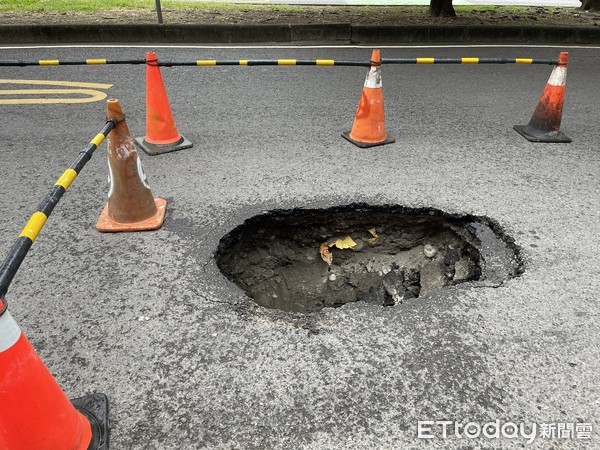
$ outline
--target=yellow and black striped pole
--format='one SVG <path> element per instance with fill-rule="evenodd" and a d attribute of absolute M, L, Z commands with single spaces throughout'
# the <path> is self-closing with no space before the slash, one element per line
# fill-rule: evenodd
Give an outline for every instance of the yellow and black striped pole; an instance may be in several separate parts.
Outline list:
<path fill-rule="evenodd" d="M 156 65 L 169 67 L 178 66 L 370 66 L 370 61 L 345 61 L 329 59 L 302 60 L 296 59 L 253 60 L 251 59 L 241 59 L 239 60 L 201 60 L 179 61 L 161 61 Z M 41 60 L 20 61 L 16 60 L 0 60 L 0 66 L 63 66 L 86 65 L 137 65 L 146 64 L 146 60 L 120 60 L 98 59 L 72 60 L 43 59 Z"/>
<path fill-rule="evenodd" d="M 284 59 L 262 60 L 243 59 L 239 60 L 200 60 L 189 62 L 164 62 L 165 65 L 176 66 L 182 65 L 185 66 L 191 65 L 202 66 L 231 66 L 235 65 L 240 66 L 360 66 L 370 66 L 370 61 L 343 60 L 325 59 L 304 60 L 300 59 Z"/>
<path fill-rule="evenodd" d="M 111 130 L 115 127 L 119 120 L 115 119 L 109 119 L 102 129 L 78 155 L 70 167 L 66 169 L 40 204 L 23 229 L 8 255 L 0 267 L 0 298 L 4 298 L 10 284 L 24 259 L 53 210 L 67 190 L 83 168 L 91 158 L 94 152 L 101 144 Z"/>
<path fill-rule="evenodd" d="M 145 64 L 145 60 L 133 60 L 135 59 L 126 60 L 90 59 L 69 61 L 70 60 L 46 59 L 42 59 L 40 60 L 19 61 L 17 60 L 0 60 L 0 66 L 57 66 L 80 65 L 140 65 Z"/>
<path fill-rule="evenodd" d="M 371 67 L 371 61 L 320 59 L 309 60 L 293 59 L 254 60 L 250 59 L 230 60 L 219 60 L 211 59 L 209 60 L 174 61 L 159 61 L 158 66 L 172 67 L 179 66 L 198 66 L 202 67 L 221 66 L 350 66 Z M 472 57 L 450 58 L 415 57 L 417 58 L 383 58 L 381 64 L 503 64 L 530 64 L 557 65 L 559 61 L 548 59 L 518 58 L 486 58 Z M 35 66 L 102 65 L 128 64 L 135 65 L 147 64 L 145 60 L 124 60 L 90 59 L 76 61 L 46 59 L 30 61 L 0 60 L 0 66 Z"/>
<path fill-rule="evenodd" d="M 555 65 L 559 64 L 557 60 L 545 59 L 521 58 L 488 58 L 470 57 L 448 58 L 416 57 L 418 58 L 383 58 L 381 62 L 384 64 L 466 64 L 530 64 Z"/>

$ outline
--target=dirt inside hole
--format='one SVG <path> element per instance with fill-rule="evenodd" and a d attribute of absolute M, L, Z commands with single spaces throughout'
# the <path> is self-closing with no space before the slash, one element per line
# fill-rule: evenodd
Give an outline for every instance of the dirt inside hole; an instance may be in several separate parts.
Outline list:
<path fill-rule="evenodd" d="M 378 210 L 361 208 L 350 210 L 305 210 L 271 213 L 249 219 L 222 239 L 216 257 L 218 266 L 224 275 L 247 293 L 257 303 L 265 307 L 304 313 L 317 311 L 325 307 L 338 307 L 350 302 L 363 301 L 385 306 L 392 306 L 406 299 L 422 296 L 433 290 L 469 281 L 480 279 L 485 262 L 481 253 L 482 243 L 471 225 L 472 219 L 447 217 L 432 211 L 409 212 L 402 210 Z"/>

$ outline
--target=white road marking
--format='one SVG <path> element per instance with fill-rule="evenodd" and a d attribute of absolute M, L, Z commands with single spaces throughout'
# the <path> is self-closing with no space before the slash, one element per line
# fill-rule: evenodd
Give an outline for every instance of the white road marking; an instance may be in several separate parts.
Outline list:
<path fill-rule="evenodd" d="M 58 49 L 81 48 L 91 49 L 114 48 L 161 48 L 184 49 L 321 49 L 368 48 L 413 49 L 446 48 L 546 48 L 569 49 L 577 48 L 580 49 L 600 49 L 600 46 L 578 45 L 543 44 L 539 45 L 521 44 L 492 44 L 470 45 L 466 44 L 462 45 L 359 45 L 241 45 L 237 46 L 227 45 L 157 45 L 153 44 L 139 45 L 125 45 L 121 44 L 113 45 L 101 45 L 80 44 L 76 45 L 12 46 L 1 46 L 0 50 L 21 49 Z"/>

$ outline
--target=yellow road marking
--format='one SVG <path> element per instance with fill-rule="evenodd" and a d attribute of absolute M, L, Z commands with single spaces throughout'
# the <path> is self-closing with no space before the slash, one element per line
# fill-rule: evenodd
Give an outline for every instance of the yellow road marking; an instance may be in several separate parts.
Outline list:
<path fill-rule="evenodd" d="M 9 99 L 0 99 L 0 104 L 57 104 L 86 103 L 98 101 L 105 99 L 107 95 L 106 93 L 99 91 L 87 89 L 33 89 L 29 90 L 0 90 L 0 95 L 24 95 L 47 94 L 87 94 L 89 97 L 77 98 L 37 98 L 29 99 L 25 98 Z"/>
<path fill-rule="evenodd" d="M 8 105 L 29 104 L 58 104 L 85 103 L 99 101 L 106 98 L 108 94 L 94 89 L 109 89 L 112 85 L 108 84 L 62 81 L 39 80 L 0 79 L 0 84 L 11 84 L 41 86 L 62 86 L 72 88 L 83 88 L 81 89 L 28 89 L 6 90 L 0 90 L 0 95 L 39 95 L 43 97 L 35 98 L 26 98 L 0 99 L 0 104 Z M 64 93 L 66 97 L 45 98 L 44 95 L 55 95 Z M 80 94 L 87 95 L 87 97 L 69 97 L 69 94 Z"/>
<path fill-rule="evenodd" d="M 296 60 L 294 59 L 279 59 L 278 61 L 278 65 L 296 65 Z"/>
<path fill-rule="evenodd" d="M 49 80 L 31 80 L 9 79 L 0 79 L 0 84 L 15 84 L 38 85 L 57 86 L 78 87 L 85 88 L 108 89 L 114 85 L 110 84 L 91 83 L 83 82 L 57 81 Z"/>
<path fill-rule="evenodd" d="M 59 60 L 40 60 L 39 59 L 38 64 L 43 66 L 50 65 L 59 65 Z"/>

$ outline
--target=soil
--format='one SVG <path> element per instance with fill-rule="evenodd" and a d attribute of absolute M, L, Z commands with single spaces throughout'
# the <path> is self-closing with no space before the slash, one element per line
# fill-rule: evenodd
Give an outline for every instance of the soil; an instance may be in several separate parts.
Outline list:
<path fill-rule="evenodd" d="M 243 5 L 235 5 L 226 9 L 211 8 L 207 5 L 205 10 L 181 10 L 163 9 L 163 23 L 172 24 L 305 24 L 338 23 L 390 25 L 508 25 L 600 27 L 600 12 L 585 11 L 574 8 L 540 7 L 493 7 L 478 9 L 462 9 L 457 6 L 457 17 L 449 18 L 434 18 L 429 15 L 427 6 L 382 6 L 378 7 L 342 6 L 304 6 L 298 7 Z M 156 23 L 156 12 L 152 10 L 134 9 L 116 9 L 97 12 L 77 12 L 61 13 L 53 12 L 35 13 L 3 12 L 0 20 L 1 24 L 81 24 Z"/>
<path fill-rule="evenodd" d="M 217 263 L 223 274 L 245 291 L 258 304 L 265 307 L 304 313 L 317 311 L 325 307 L 338 307 L 350 302 L 363 301 L 382 306 L 393 306 L 411 298 L 417 298 L 438 289 L 486 277 L 486 261 L 505 257 L 506 245 L 491 245 L 491 241 L 499 243 L 499 238 L 487 227 L 487 233 L 479 231 L 467 220 L 453 219 L 431 214 L 381 211 L 330 211 L 301 211 L 293 214 L 259 216 L 250 220 L 223 238 L 217 256 Z M 497 254 L 490 254 L 492 247 Z"/>

